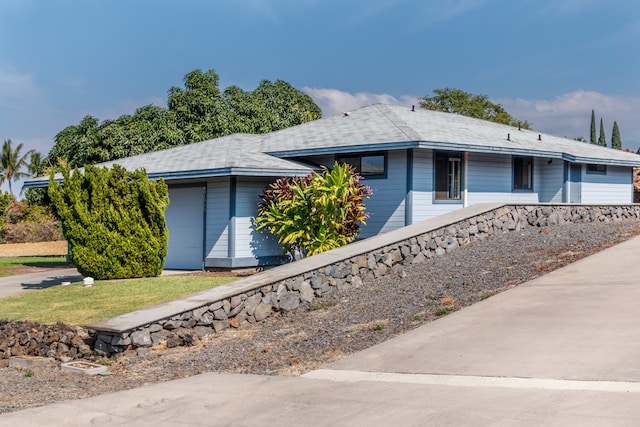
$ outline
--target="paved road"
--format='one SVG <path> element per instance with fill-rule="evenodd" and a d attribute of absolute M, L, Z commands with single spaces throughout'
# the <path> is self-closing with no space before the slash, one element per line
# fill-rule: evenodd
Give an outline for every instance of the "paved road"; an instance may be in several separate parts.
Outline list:
<path fill-rule="evenodd" d="M 298 378 L 219 374 L 211 373 L 136 389 L 0 415 L 0 426 L 83 426 L 88 425 L 189 426 L 389 426 L 461 425 L 480 426 L 565 426 L 640 425 L 640 265 L 640 236 L 579 262 L 464 309 L 381 344 Z"/>

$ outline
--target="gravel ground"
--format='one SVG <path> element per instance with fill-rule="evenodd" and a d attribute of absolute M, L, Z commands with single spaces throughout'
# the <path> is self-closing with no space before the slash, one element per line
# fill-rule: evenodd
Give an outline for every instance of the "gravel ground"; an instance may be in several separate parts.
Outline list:
<path fill-rule="evenodd" d="M 292 313 L 276 315 L 259 324 L 249 325 L 207 337 L 194 347 L 171 349 L 155 348 L 143 356 L 125 356 L 111 362 L 110 376 L 90 376 L 61 372 L 57 365 L 26 370 L 8 367 L 8 360 L 0 361 L 0 413 L 71 399 L 75 399 L 189 376 L 208 371 L 296 376 L 320 367 L 462 308 L 639 234 L 640 224 L 633 222 L 613 224 L 572 224 L 559 227 L 531 228 L 522 231 L 490 237 L 461 248 L 452 253 L 407 269 L 405 277 L 386 277 L 366 282 L 358 288 L 348 288 Z"/>

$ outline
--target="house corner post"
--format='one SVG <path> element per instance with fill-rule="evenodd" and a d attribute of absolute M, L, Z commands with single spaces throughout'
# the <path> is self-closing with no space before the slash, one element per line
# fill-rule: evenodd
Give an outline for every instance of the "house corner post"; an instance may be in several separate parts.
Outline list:
<path fill-rule="evenodd" d="M 463 206 L 464 208 L 468 207 L 468 152 L 465 151 L 463 157 Z"/>

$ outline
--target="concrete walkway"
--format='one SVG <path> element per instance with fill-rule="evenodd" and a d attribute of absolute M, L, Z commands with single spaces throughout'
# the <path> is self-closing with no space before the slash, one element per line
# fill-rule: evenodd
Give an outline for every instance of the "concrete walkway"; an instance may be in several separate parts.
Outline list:
<path fill-rule="evenodd" d="M 548 425 L 565 426 L 638 425 L 640 421 L 640 261 L 640 236 L 562 269 L 503 293 L 299 378 L 244 375 L 206 374 L 131 390 L 0 415 L 0 426 L 63 426 L 106 425 L 169 426 L 257 426 L 272 425 L 295 426 L 423 426 L 427 425 L 528 426 Z"/>

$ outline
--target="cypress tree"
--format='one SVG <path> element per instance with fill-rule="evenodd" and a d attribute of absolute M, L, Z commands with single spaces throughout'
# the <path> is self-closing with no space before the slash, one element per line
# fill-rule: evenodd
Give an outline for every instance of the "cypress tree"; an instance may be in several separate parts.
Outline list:
<path fill-rule="evenodd" d="M 612 134 L 612 148 L 620 150 L 622 149 L 622 144 L 619 129 L 616 121 L 614 121 L 613 129 Z"/>
<path fill-rule="evenodd" d="M 590 143 L 593 144 L 597 144 L 596 135 L 596 131 L 595 114 L 593 109 L 592 111 L 591 117 L 590 136 Z"/>
<path fill-rule="evenodd" d="M 606 139 L 605 132 L 603 126 L 603 121 L 601 117 L 600 124 L 600 130 L 599 137 L 597 143 L 597 145 L 601 146 L 606 147 Z"/>
<path fill-rule="evenodd" d="M 99 279 L 111 279 L 158 276 L 162 271 L 168 248 L 168 231 L 165 220 L 165 210 L 169 202 L 167 185 L 162 181 L 149 181 L 144 170 L 128 171 L 117 165 L 110 169 L 87 165 L 83 173 L 78 170 L 63 172 L 63 186 L 57 183 L 51 174 L 49 185 L 49 194 L 56 214 L 61 221 L 64 236 L 70 244 L 70 259 L 81 274 Z"/>

